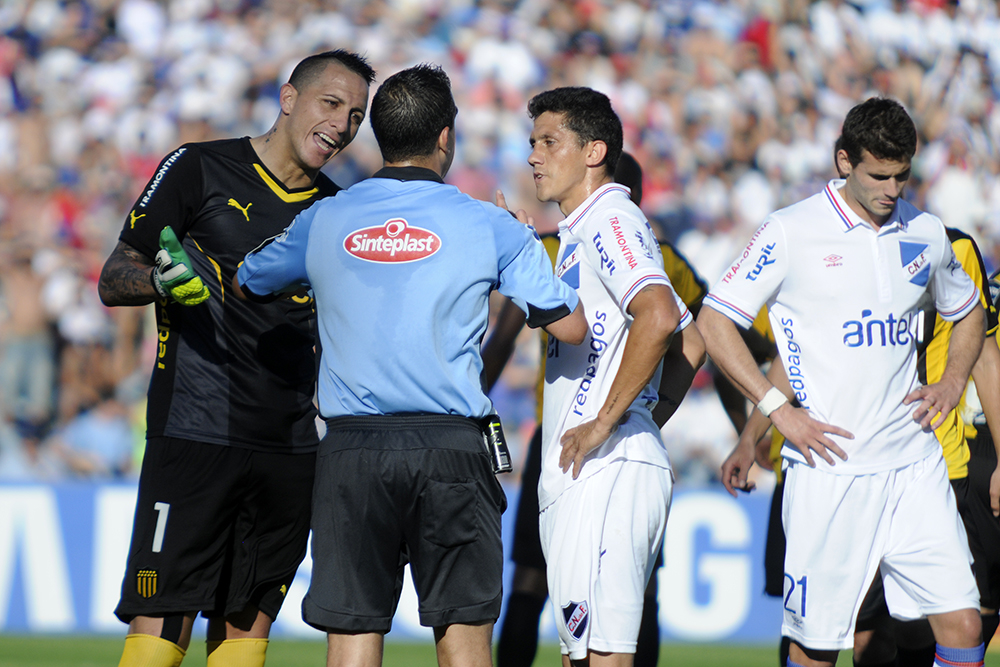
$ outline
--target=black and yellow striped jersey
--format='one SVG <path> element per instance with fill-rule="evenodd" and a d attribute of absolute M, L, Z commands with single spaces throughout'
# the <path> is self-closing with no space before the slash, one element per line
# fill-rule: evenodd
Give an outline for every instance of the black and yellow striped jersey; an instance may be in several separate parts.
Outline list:
<path fill-rule="evenodd" d="M 920 380 L 924 385 L 939 382 L 945 369 L 953 324 L 940 317 L 931 301 L 924 310 L 922 343 L 918 345 L 918 371 Z M 959 406 L 948 414 L 943 424 L 934 431 L 942 446 L 951 479 L 965 478 L 970 454 L 965 438 L 975 436 L 974 426 L 965 422 L 960 416 L 965 403 L 964 392 Z M 986 309 L 989 334 L 993 334 L 997 327 L 997 313 L 989 299 L 989 286 L 987 273 L 980 251 L 971 237 L 956 229 L 948 228 L 947 232 L 956 256 L 966 272 L 979 288 L 980 303 Z"/>

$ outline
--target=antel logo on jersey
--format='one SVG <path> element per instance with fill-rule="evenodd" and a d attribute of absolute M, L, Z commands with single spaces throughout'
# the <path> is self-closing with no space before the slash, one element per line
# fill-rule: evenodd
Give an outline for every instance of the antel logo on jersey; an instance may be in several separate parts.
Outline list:
<path fill-rule="evenodd" d="M 344 248 L 349 254 L 366 261 L 385 263 L 402 263 L 422 260 L 436 253 L 441 248 L 441 239 L 431 231 L 410 225 L 402 218 L 389 219 L 383 226 L 360 229 L 348 235 L 344 242 Z"/>

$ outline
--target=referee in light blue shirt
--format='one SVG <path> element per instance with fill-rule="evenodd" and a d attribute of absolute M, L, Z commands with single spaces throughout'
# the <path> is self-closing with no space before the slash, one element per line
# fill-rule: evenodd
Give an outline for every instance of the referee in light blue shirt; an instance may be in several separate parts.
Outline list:
<path fill-rule="evenodd" d="M 371 104 L 371 122 L 385 165 L 375 176 L 307 209 L 275 240 L 247 256 L 233 283 L 237 294 L 253 300 L 268 299 L 299 286 L 309 286 L 315 294 L 322 355 L 319 374 L 319 408 L 329 430 L 320 446 L 312 515 L 314 565 L 310 590 L 303 603 L 304 620 L 328 633 L 328 665 L 348 656 L 358 664 L 380 665 L 383 636 L 389 629 L 401 586 L 402 564 L 410 562 L 423 625 L 434 627 L 440 661 L 490 665 L 490 640 L 501 602 L 502 550 L 499 519 L 506 502 L 486 451 L 480 422 L 493 408 L 482 390 L 480 344 L 486 330 L 489 292 L 497 288 L 527 312 L 528 322 L 571 344 L 580 344 L 587 329 L 575 292 L 554 277 L 545 250 L 533 230 L 499 207 L 472 199 L 442 180 L 453 160 L 455 107 L 448 78 L 441 69 L 421 64 L 386 79 Z"/>

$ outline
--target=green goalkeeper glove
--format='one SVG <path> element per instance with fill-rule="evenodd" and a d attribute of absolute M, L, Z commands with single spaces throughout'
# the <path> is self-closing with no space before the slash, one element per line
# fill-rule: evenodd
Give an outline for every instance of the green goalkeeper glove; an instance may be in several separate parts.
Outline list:
<path fill-rule="evenodd" d="M 160 233 L 159 241 L 161 249 L 155 257 L 156 264 L 152 276 L 153 286 L 162 298 L 171 298 L 182 305 L 191 306 L 199 304 L 209 298 L 210 294 L 200 277 L 191 270 L 191 259 L 182 246 L 172 228 L 167 225 Z"/>

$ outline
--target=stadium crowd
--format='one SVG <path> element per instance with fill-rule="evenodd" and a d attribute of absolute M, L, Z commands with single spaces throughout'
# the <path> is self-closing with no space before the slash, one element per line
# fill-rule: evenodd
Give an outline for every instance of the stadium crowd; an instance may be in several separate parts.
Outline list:
<path fill-rule="evenodd" d="M 564 85 L 587 85 L 608 94 L 625 126 L 625 147 L 645 167 L 643 209 L 665 239 L 673 240 L 711 284 L 768 212 L 817 192 L 833 175 L 832 148 L 847 110 L 873 93 L 900 99 L 917 123 L 920 143 L 907 198 L 978 240 L 991 272 L 1000 257 L 1000 45 L 1000 14 L 992 0 L 532 0 L 365 0 L 281 2 L 270 0 L 9 0 L 0 5 L 0 369 L 3 420 L 0 424 L 0 479 L 55 479 L 73 475 L 133 475 L 143 439 L 144 394 L 157 343 L 151 309 L 104 309 L 97 296 L 96 279 L 134 199 L 163 155 L 184 142 L 263 133 L 277 114 L 277 91 L 298 59 L 329 48 L 347 48 L 367 55 L 382 79 L 419 61 L 440 64 L 452 79 L 458 108 L 458 152 L 448 180 L 477 198 L 490 200 L 500 187 L 514 207 L 527 209 L 542 231 L 554 231 L 559 212 L 537 203 L 527 161 L 531 125 L 525 102 L 539 90 Z M 526 333 L 495 397 L 515 446 L 532 433 L 537 343 Z M 348 153 L 333 160 L 325 171 L 345 187 L 375 172 L 382 162 L 367 123 Z M 667 440 L 677 470 L 713 475 L 736 435 L 725 431 L 722 446 L 707 447 L 688 429 L 689 443 Z"/>

